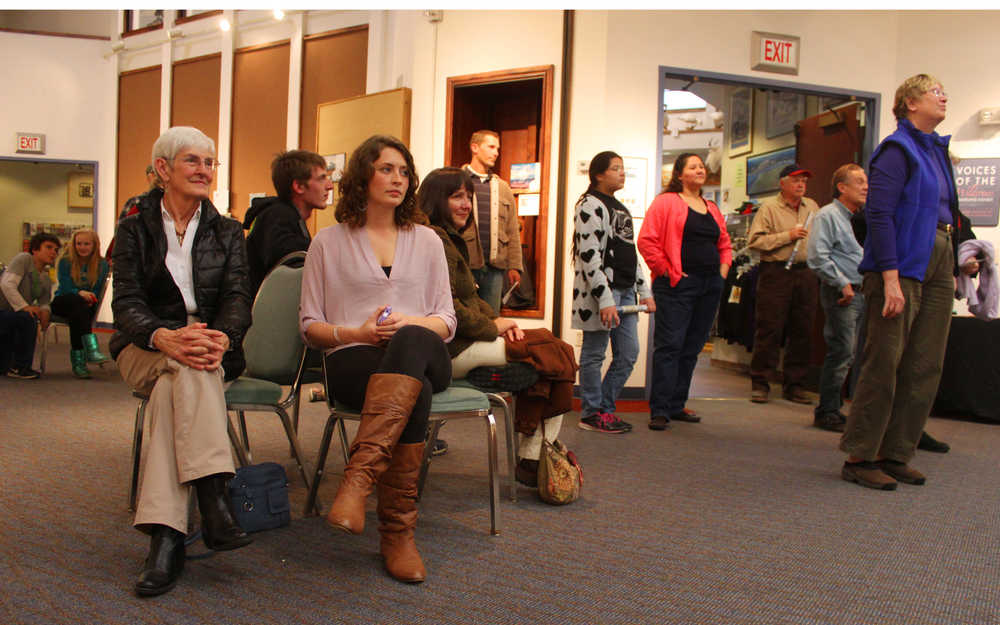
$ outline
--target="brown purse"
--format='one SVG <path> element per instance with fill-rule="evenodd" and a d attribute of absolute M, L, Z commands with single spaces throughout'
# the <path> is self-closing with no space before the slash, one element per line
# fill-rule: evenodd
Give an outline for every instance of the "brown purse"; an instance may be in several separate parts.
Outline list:
<path fill-rule="evenodd" d="M 566 448 L 564 444 L 558 440 L 550 442 L 543 435 L 542 448 L 538 471 L 538 489 L 540 498 L 545 502 L 556 505 L 562 505 L 570 503 L 578 499 L 583 482 L 583 472 L 574 453 Z"/>

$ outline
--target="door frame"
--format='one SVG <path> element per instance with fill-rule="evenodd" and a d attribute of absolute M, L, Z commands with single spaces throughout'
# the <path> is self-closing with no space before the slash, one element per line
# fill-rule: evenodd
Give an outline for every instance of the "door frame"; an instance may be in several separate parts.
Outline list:
<path fill-rule="evenodd" d="M 502 309 L 501 316 L 543 319 L 545 315 L 548 261 L 547 239 L 550 186 L 553 94 L 554 88 L 554 65 L 535 66 L 448 77 L 446 81 L 446 110 L 444 155 L 447 160 L 452 152 L 452 135 L 454 92 L 456 88 L 541 79 L 542 83 L 542 112 L 539 155 L 541 163 L 541 177 L 546 191 L 539 195 L 539 213 L 535 230 L 535 259 L 538 270 L 535 284 L 536 308 L 525 310 Z"/>
<path fill-rule="evenodd" d="M 668 78 L 701 82 L 702 81 L 755 88 L 764 88 L 777 89 L 808 95 L 841 95 L 851 97 L 864 103 L 866 107 L 866 130 L 860 157 L 861 163 L 867 163 L 876 146 L 880 133 L 881 93 L 789 81 L 752 75 L 733 74 L 662 65 L 658 66 L 657 112 L 657 125 L 655 130 L 657 156 L 662 161 L 663 143 L 663 124 L 666 113 L 663 106 L 663 93 Z M 649 323 L 647 332 L 646 371 L 644 389 L 644 397 L 648 402 L 652 381 L 652 365 L 653 323 Z M 627 387 L 622 394 L 622 398 L 627 398 L 629 389 Z M 659 176 L 654 180 L 658 186 Z"/>
<path fill-rule="evenodd" d="M 46 163 L 47 164 L 66 164 L 92 166 L 94 175 L 94 192 L 92 216 L 92 229 L 98 231 L 98 217 L 100 193 L 99 176 L 99 162 L 95 160 L 73 159 L 62 159 L 48 158 L 41 156 L 27 156 L 0 156 L 0 160 L 5 161 Z"/>

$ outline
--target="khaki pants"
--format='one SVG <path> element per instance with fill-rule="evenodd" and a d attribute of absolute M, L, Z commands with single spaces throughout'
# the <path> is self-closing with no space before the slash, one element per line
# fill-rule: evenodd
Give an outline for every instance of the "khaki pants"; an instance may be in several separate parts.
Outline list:
<path fill-rule="evenodd" d="M 183 533 L 187 533 L 189 481 L 219 473 L 233 474 L 235 469 L 228 436 L 225 388 L 222 368 L 212 372 L 196 370 L 185 366 L 159 352 L 150 352 L 130 344 L 118 356 L 117 363 L 123 378 L 133 389 L 150 394 L 147 410 L 150 416 L 150 440 L 145 453 L 145 462 L 134 525 L 142 531 L 148 531 L 151 524 L 165 525 Z"/>
<path fill-rule="evenodd" d="M 893 319 L 883 319 L 884 283 L 880 273 L 869 273 L 864 277 L 863 290 L 866 303 L 866 339 L 860 359 L 861 367 L 853 403 L 840 444 L 841 451 L 868 461 L 883 458 L 906 463 L 912 459 L 936 395 L 943 366 L 954 294 L 953 254 L 949 235 L 938 230 L 923 282 L 905 278 L 899 280 L 906 303 L 902 313 Z"/>

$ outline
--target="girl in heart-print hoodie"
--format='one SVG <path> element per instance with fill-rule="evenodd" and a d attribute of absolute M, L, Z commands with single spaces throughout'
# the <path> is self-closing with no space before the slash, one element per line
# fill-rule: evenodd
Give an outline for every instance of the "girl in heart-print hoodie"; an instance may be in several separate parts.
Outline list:
<path fill-rule="evenodd" d="M 581 428 L 616 434 L 630 430 L 630 426 L 615 416 L 615 402 L 626 382 L 638 357 L 637 313 L 618 313 L 618 307 L 639 303 L 646 304 L 651 313 L 655 308 L 652 293 L 636 249 L 633 222 L 628 209 L 612 195 L 624 186 L 625 174 L 621 157 L 613 152 L 601 152 L 592 159 L 589 170 L 590 185 L 575 207 L 575 231 L 573 240 L 574 286 L 572 304 L 572 327 L 583 331 L 583 343 L 580 356 L 580 383 L 582 399 Z M 612 344 L 613 359 L 602 381 L 601 370 L 609 339 Z"/>

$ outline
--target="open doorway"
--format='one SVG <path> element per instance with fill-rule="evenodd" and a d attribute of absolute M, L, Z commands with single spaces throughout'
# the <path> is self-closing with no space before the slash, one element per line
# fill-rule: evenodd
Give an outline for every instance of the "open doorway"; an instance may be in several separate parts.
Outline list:
<path fill-rule="evenodd" d="M 97 161 L 76 161 L 36 158 L 0 157 L 0 262 L 6 263 L 17 254 L 27 250 L 28 239 L 37 232 L 47 232 L 57 235 L 65 245 L 74 229 L 85 226 L 96 229 L 97 220 L 98 190 L 97 183 L 98 165 Z"/>
<path fill-rule="evenodd" d="M 831 175 L 837 167 L 851 162 L 865 166 L 877 143 L 881 96 L 876 93 L 769 79 L 660 66 L 657 139 L 660 147 L 662 185 L 669 180 L 675 158 L 684 151 L 700 154 L 710 173 L 702 192 L 717 203 L 726 219 L 735 254 L 731 278 L 752 265 L 736 266 L 745 247 L 753 213 L 760 203 L 778 192 L 778 172 L 793 161 L 814 172 L 805 194 L 822 206 L 832 201 Z M 742 297 L 727 285 L 712 339 L 712 365 L 748 371 L 753 335 L 753 297 Z M 823 317 L 821 307 L 817 305 L 807 387 L 814 386 L 826 350 L 822 337 Z M 649 385 L 651 350 L 647 350 L 647 390 Z M 748 310 L 730 310 L 744 305 Z"/>

